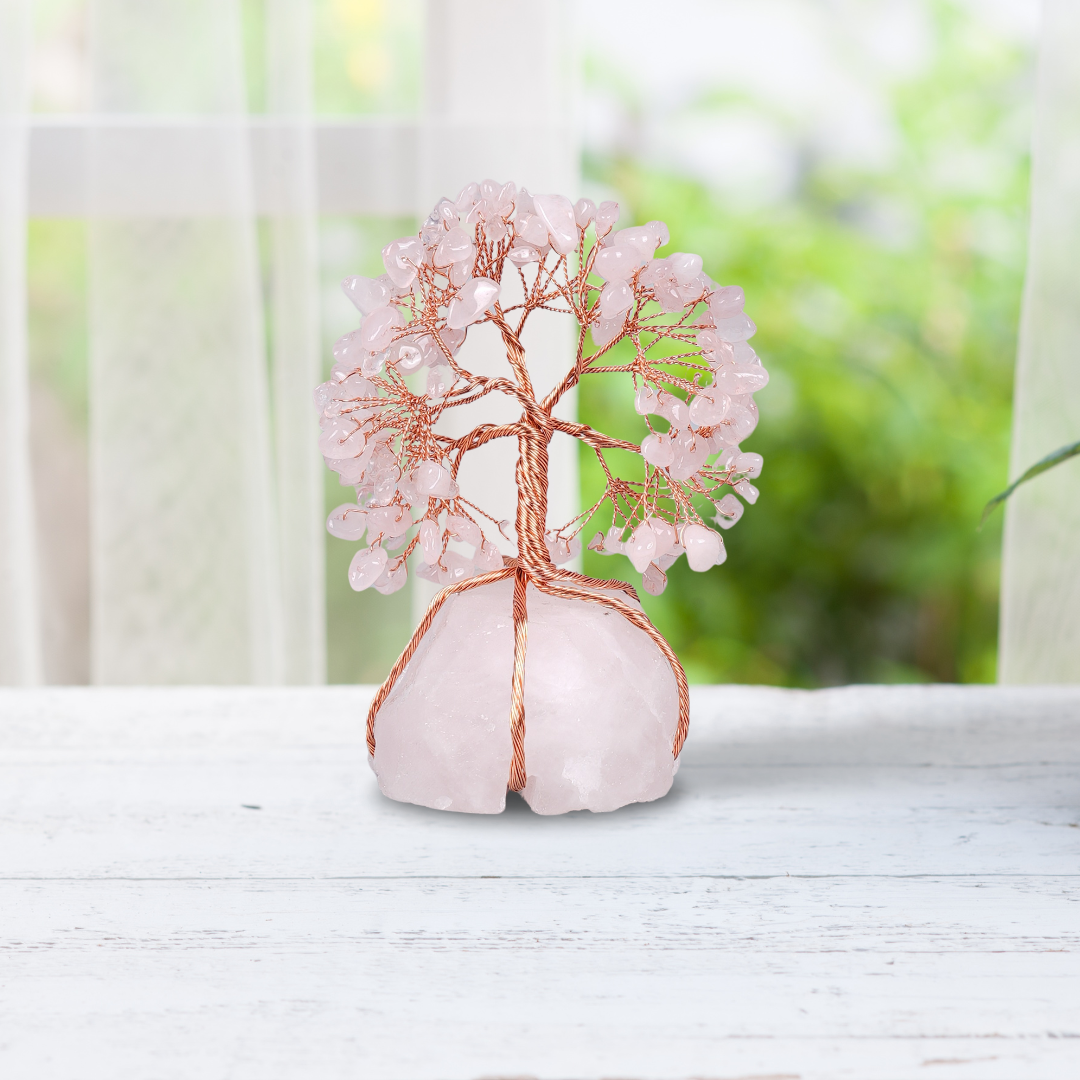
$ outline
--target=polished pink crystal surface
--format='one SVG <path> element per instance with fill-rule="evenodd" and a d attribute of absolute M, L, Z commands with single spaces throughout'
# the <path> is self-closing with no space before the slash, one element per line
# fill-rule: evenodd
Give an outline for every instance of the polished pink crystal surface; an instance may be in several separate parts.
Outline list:
<path fill-rule="evenodd" d="M 574 810 L 610 811 L 632 802 L 650 801 L 668 793 L 677 766 L 671 754 L 678 716 L 677 684 L 667 660 L 649 637 L 613 610 L 593 602 L 550 597 L 529 586 L 525 694 L 525 754 L 527 782 L 522 794 L 535 812 L 552 815 Z M 512 581 L 502 581 L 453 596 L 445 604 L 376 719 L 374 767 L 382 791 L 391 798 L 440 809 L 476 813 L 500 813 L 504 808 L 512 752 L 509 719 L 513 656 Z"/>

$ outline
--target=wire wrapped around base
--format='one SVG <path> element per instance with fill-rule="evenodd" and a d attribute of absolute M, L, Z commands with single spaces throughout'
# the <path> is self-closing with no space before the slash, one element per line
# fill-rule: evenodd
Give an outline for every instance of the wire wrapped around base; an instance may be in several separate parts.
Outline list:
<path fill-rule="evenodd" d="M 514 647 L 510 716 L 512 755 L 507 788 L 520 792 L 526 784 L 525 741 L 525 665 L 528 637 L 526 590 L 529 583 L 546 595 L 601 604 L 619 613 L 631 624 L 646 633 L 663 654 L 676 678 L 680 711 L 671 753 L 677 758 L 685 742 L 689 725 L 689 692 L 685 672 L 673 650 L 641 609 L 598 590 L 622 591 L 637 601 L 636 590 L 626 582 L 591 578 L 553 565 L 544 539 L 547 513 L 548 457 L 547 447 L 555 427 L 551 417 L 536 407 L 522 416 L 516 477 L 518 491 L 517 510 L 518 558 L 504 558 L 504 568 L 450 585 L 436 595 L 398 661 L 374 697 L 367 718 L 367 744 L 370 755 L 375 755 L 374 719 L 444 604 L 456 594 L 513 576 L 514 580 L 513 605 Z M 518 340 L 503 329 L 510 363 L 525 381 L 524 354 Z"/>
<path fill-rule="evenodd" d="M 528 638 L 526 592 L 528 583 L 550 596 L 596 603 L 611 608 L 648 635 L 667 660 L 675 676 L 679 702 L 678 720 L 672 747 L 673 758 L 678 758 L 686 739 L 689 726 L 689 691 L 685 672 L 671 647 L 641 609 L 615 597 L 593 590 L 618 588 L 636 599 L 636 591 L 626 582 L 596 579 L 552 566 L 538 570 L 525 568 L 514 559 L 505 559 L 505 566 L 500 570 L 470 578 L 447 587 L 435 596 L 409 642 L 386 679 L 375 694 L 367 715 L 366 736 L 368 752 L 374 756 L 376 744 L 374 731 L 376 716 L 444 604 L 453 595 L 513 577 L 514 658 L 512 676 L 510 717 L 512 756 L 508 784 L 510 790 L 521 791 L 526 783 L 525 738 L 525 662 Z"/>

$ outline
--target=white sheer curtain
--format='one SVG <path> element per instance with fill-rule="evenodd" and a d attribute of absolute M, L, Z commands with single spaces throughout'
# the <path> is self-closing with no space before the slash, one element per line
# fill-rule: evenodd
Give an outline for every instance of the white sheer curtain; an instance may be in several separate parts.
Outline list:
<path fill-rule="evenodd" d="M 1028 265 L 1016 376 L 1015 407 L 1010 470 L 1014 477 L 1056 448 L 1080 440 L 1080 59 L 1080 6 L 1073 0 L 1045 0 L 1039 59 L 1032 178 L 1032 205 Z M 1003 565 L 999 671 L 1001 681 L 1011 683 L 1080 683 L 1080 461 L 1073 459 L 1019 488 L 1007 505 Z"/>
<path fill-rule="evenodd" d="M 319 682 L 323 671 L 321 569 L 310 396 L 317 360 L 313 200 L 306 3 L 277 0 L 268 6 L 270 103 L 286 120 L 271 139 L 277 190 L 271 226 L 275 408 L 271 408 L 239 4 L 236 0 L 92 0 L 90 46 L 95 115 L 91 131 L 90 356 L 92 535 L 92 660 L 94 681 L 108 683 Z"/>
<path fill-rule="evenodd" d="M 288 683 L 311 683 L 325 680 L 325 650 L 324 543 L 322 483 L 324 465 L 317 451 L 318 426 L 311 402 L 312 387 L 321 380 L 318 274 L 316 159 L 313 133 L 311 4 L 306 0 L 267 0 L 267 110 L 271 124 L 273 158 L 270 214 L 273 405 L 282 583 L 284 678 Z"/>
<path fill-rule="evenodd" d="M 0 0 L 0 684 L 34 684 L 41 679 L 40 637 L 29 450 L 29 410 L 27 372 L 26 255 L 27 215 L 27 164 L 29 105 L 29 62 L 31 35 L 31 0 Z"/>
<path fill-rule="evenodd" d="M 91 678 L 102 683 L 319 681 L 325 677 L 322 484 L 309 391 L 320 378 L 317 200 L 321 190 L 329 212 L 370 215 L 428 211 L 436 196 L 483 174 L 515 179 L 533 189 L 576 192 L 577 156 L 572 132 L 573 64 L 569 10 L 563 0 L 460 0 L 428 4 L 425 67 L 431 76 L 422 122 L 364 117 L 325 124 L 319 143 L 325 160 L 319 173 L 312 134 L 312 0 L 266 0 L 248 10 L 240 0 L 86 0 L 91 110 L 35 129 L 37 202 L 45 214 L 85 214 L 89 221 Z M 1 238 L 4 307 L 0 552 L 0 679 L 12 683 L 38 677 L 34 551 L 28 484 L 25 379 L 26 92 L 32 0 L 1 0 L 4 140 Z M 513 517 L 513 447 L 499 448 L 494 461 L 470 463 L 506 517 Z M 265 114 L 247 114 L 243 14 L 248 32 L 263 27 Z M 576 461 L 570 444 L 553 447 L 553 519 L 576 511 Z M 568 329 L 550 322 L 527 338 L 531 361 L 554 372 L 570 360 Z M 511 41 L 530 77 L 505 82 L 499 74 L 505 41 Z"/>
<path fill-rule="evenodd" d="M 239 0 L 88 0 L 95 113 L 85 125 L 89 160 L 93 624 L 93 677 L 100 682 L 318 682 L 324 670 L 320 464 L 315 454 L 308 390 L 317 377 L 316 188 L 332 193 L 338 213 L 372 213 L 414 182 L 418 212 L 480 174 L 514 179 L 534 190 L 577 190 L 577 153 L 573 137 L 574 9 L 563 0 L 428 0 L 425 66 L 428 82 L 419 140 L 411 123 L 371 126 L 356 137 L 327 128 L 325 146 L 346 145 L 354 168 L 317 176 L 312 142 L 310 0 L 265 0 L 267 115 L 256 120 L 257 206 L 247 110 Z M 1080 71 L 1080 9 L 1070 0 L 1046 0 L 1037 107 L 1030 263 L 1018 366 L 1012 473 L 1080 434 Z M 0 683 L 28 683 L 41 679 L 40 618 L 28 460 L 25 266 L 29 27 L 34 0 L 0 0 Z M 1007 510 L 1002 595 L 1001 678 L 1013 682 L 1080 680 L 1080 463 L 1071 462 L 1019 490 Z M 552 519 L 573 514 L 576 485 L 573 453 L 555 445 Z M 569 349 L 567 331 L 550 322 L 526 342 L 533 361 L 555 370 Z M 493 447 L 486 475 L 505 478 L 492 501 L 512 518 L 512 447 Z M 256 214 L 267 218 L 261 257 Z M 370 201 L 393 176 L 395 191 Z M 515 79 L 500 76 L 511 56 Z"/>
<path fill-rule="evenodd" d="M 535 193 L 557 192 L 576 200 L 580 195 L 579 155 L 573 113 L 577 67 L 570 5 L 563 0 L 428 0 L 425 33 L 425 108 L 421 139 L 419 188 L 422 213 L 427 214 L 441 195 L 453 198 L 468 181 L 487 179 L 511 180 Z M 481 507 L 499 519 L 515 520 L 517 444 L 501 439 L 467 457 L 461 475 L 467 489 L 484 492 Z M 552 387 L 573 361 L 575 342 L 568 317 L 535 317 L 523 336 L 529 367 L 539 392 Z M 579 512 L 577 449 L 572 440 L 556 436 L 550 448 L 549 522 L 558 526 Z M 488 335 L 471 337 L 472 358 L 487 350 L 474 369 L 506 374 L 505 348 L 490 326 Z M 493 420 L 490 398 L 475 411 L 456 409 L 447 433 L 462 434 L 482 419 Z M 436 589 L 429 583 L 413 579 L 413 612 L 419 619 Z M 560 415 L 574 420 L 577 400 L 571 394 L 560 404 Z M 506 400 L 502 420 L 511 421 L 519 410 Z M 515 544 L 492 537 L 510 555 Z M 506 57 L 512 55 L 513 78 L 506 78 Z"/>

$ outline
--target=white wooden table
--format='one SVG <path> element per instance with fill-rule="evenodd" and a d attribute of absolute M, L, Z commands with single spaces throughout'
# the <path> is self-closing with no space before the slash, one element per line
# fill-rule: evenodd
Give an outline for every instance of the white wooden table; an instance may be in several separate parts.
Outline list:
<path fill-rule="evenodd" d="M 0 1074 L 5 1080 L 191 1078 L 720 1078 L 1080 1078 L 1080 688 L 1023 691 L 991 688 L 855 688 L 817 693 L 698 687 L 684 763 L 668 799 L 608 815 L 537 818 L 519 800 L 497 818 L 443 814 L 383 800 L 364 761 L 361 722 L 369 692 L 360 687 L 311 690 L 79 690 L 0 693 Z"/>

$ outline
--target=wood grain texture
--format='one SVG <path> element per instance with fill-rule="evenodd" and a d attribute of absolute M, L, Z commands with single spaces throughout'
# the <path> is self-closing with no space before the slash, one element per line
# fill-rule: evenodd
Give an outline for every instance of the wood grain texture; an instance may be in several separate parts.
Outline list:
<path fill-rule="evenodd" d="M 0 1076 L 16 1078 L 554 1077 L 1047 1078 L 1080 1076 L 1080 689 L 856 688 L 808 693 L 732 686 L 694 689 L 692 730 L 671 796 L 612 814 L 537 818 L 517 799 L 497 818 L 443 814 L 383 800 L 365 763 L 362 723 L 371 689 L 0 691 Z"/>

